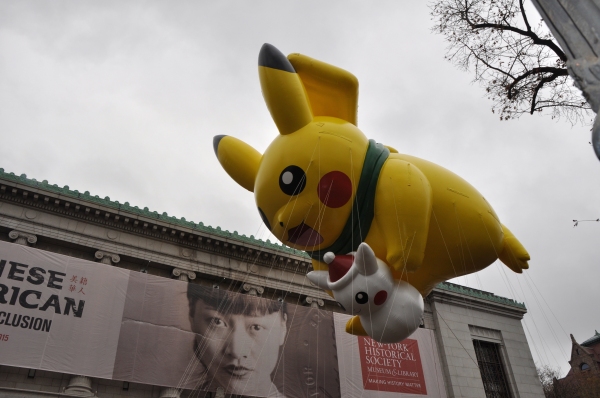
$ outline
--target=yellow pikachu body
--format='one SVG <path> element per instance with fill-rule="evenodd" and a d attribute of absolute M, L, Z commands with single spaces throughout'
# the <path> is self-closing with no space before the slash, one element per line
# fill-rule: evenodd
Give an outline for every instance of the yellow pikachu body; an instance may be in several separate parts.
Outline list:
<path fill-rule="evenodd" d="M 431 162 L 410 156 L 368 140 L 356 126 L 358 82 L 349 72 L 299 54 L 292 54 L 287 58 L 271 45 L 265 43 L 259 55 L 259 74 L 264 98 L 280 133 L 262 154 L 238 139 L 228 136 L 215 136 L 214 147 L 219 161 L 228 174 L 243 187 L 255 193 L 256 204 L 263 220 L 272 233 L 288 246 L 307 251 L 312 256 L 314 270 L 328 270 L 321 258 L 328 250 L 340 255 L 354 251 L 363 240 L 391 268 L 394 278 L 410 283 L 425 297 L 440 281 L 482 270 L 498 258 L 514 271 L 520 273 L 528 267 L 529 255 L 522 245 L 500 221 L 492 208 L 478 191 L 457 175 Z"/>

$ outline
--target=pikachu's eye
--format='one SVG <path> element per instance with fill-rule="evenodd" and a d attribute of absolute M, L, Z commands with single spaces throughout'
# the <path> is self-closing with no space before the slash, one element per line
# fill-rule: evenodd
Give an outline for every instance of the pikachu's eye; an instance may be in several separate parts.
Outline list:
<path fill-rule="evenodd" d="M 281 190 L 286 194 L 292 196 L 297 195 L 302 192 L 305 187 L 306 183 L 306 176 L 304 171 L 298 166 L 293 165 L 285 168 L 280 175 L 279 180 L 279 185 Z"/>

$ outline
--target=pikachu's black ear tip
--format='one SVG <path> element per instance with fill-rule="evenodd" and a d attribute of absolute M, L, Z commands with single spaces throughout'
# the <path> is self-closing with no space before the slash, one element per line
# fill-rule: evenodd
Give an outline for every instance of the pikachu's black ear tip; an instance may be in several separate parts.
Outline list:
<path fill-rule="evenodd" d="M 274 46 L 266 42 L 261 48 L 259 55 L 258 64 L 259 66 L 268 67 L 274 69 L 285 71 L 292 73 L 296 73 L 294 68 L 285 55 Z"/>
<path fill-rule="evenodd" d="M 213 137 L 213 148 L 216 156 L 218 157 L 218 148 L 220 141 L 227 135 L 218 135 Z"/>

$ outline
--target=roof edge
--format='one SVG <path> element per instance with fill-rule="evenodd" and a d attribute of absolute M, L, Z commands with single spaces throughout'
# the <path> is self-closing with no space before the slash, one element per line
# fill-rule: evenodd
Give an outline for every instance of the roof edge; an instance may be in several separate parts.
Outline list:
<path fill-rule="evenodd" d="M 188 221 L 183 217 L 179 218 L 170 216 L 164 211 L 161 215 L 156 211 L 151 211 L 148 207 L 140 208 L 137 206 L 133 206 L 128 202 L 121 203 L 118 201 L 113 201 L 106 195 L 103 199 L 97 195 L 92 195 L 88 190 L 82 193 L 77 190 L 71 190 L 69 186 L 60 187 L 56 184 L 50 184 L 47 180 L 39 181 L 35 179 L 29 179 L 26 174 L 17 175 L 12 172 L 8 173 L 2 168 L 0 168 L 0 179 L 10 181 L 25 186 L 46 191 L 60 195 L 67 198 L 82 200 L 117 210 L 180 226 L 186 227 L 199 232 L 208 233 L 242 242 L 276 250 L 283 251 L 287 253 L 309 258 L 305 252 L 289 247 L 285 245 L 272 242 L 268 239 L 265 241 L 257 238 L 252 235 L 248 236 L 240 234 L 236 231 L 231 232 L 227 230 L 223 230 L 219 226 L 215 227 L 199 222 Z"/>

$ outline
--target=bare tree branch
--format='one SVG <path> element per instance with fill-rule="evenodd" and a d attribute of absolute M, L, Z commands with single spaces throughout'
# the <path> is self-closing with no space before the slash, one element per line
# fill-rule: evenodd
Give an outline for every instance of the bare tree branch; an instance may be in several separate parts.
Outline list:
<path fill-rule="evenodd" d="M 528 20 L 524 7 L 524 0 L 519 0 L 519 6 L 523 20 L 526 26 L 528 32 L 532 31 L 531 30 L 531 27 L 528 21 Z"/>
<path fill-rule="evenodd" d="M 523 36 L 531 38 L 534 44 L 543 45 L 547 46 L 553 50 L 562 61 L 566 62 L 567 60 L 566 56 L 562 50 L 552 40 L 542 39 L 537 36 L 534 32 L 522 30 L 509 25 L 488 23 L 483 23 L 481 24 L 474 24 L 470 26 L 474 29 L 481 29 L 490 28 L 514 32 Z"/>
<path fill-rule="evenodd" d="M 512 91 L 515 86 L 522 80 L 532 75 L 537 74 L 551 73 L 555 78 L 561 76 L 567 76 L 568 74 L 567 70 L 559 68 L 553 67 L 540 67 L 538 68 L 534 68 L 527 71 L 521 75 L 515 78 L 513 82 L 509 85 L 507 89 L 508 93 L 507 94 L 509 99 L 513 98 L 512 97 Z"/>
<path fill-rule="evenodd" d="M 531 109 L 530 113 L 532 114 L 535 112 L 536 108 L 536 98 L 539 91 L 543 86 L 544 84 L 549 83 L 556 79 L 560 75 L 556 74 L 552 74 L 552 75 L 542 78 L 536 86 L 533 92 L 531 103 Z"/>
<path fill-rule="evenodd" d="M 517 118 L 526 113 L 548 113 L 554 118 L 564 117 L 573 123 L 588 124 L 591 120 L 590 107 L 575 87 L 567 72 L 565 55 L 541 21 L 534 26 L 530 23 L 531 19 L 527 14 L 529 8 L 523 0 L 437 0 L 431 7 L 431 14 L 434 20 L 433 31 L 444 35 L 448 43 L 446 59 L 460 68 L 474 72 L 474 80 L 484 86 L 487 96 L 492 102 L 492 112 L 497 113 L 502 121 Z"/>

